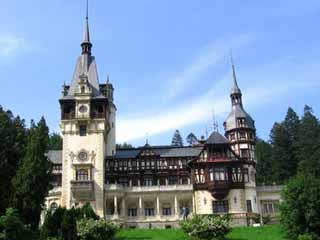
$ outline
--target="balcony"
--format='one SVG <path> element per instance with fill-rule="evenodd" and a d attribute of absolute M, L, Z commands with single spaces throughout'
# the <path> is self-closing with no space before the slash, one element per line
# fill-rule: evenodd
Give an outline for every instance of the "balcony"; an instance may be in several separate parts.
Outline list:
<path fill-rule="evenodd" d="M 117 184 L 107 184 L 109 185 L 105 185 L 105 190 L 108 191 L 120 191 L 129 193 L 142 192 L 167 192 L 186 191 L 191 191 L 193 190 L 193 186 L 192 184 L 178 185 L 166 185 L 146 186 L 141 186 L 125 187 L 121 185 Z"/>
<path fill-rule="evenodd" d="M 74 198 L 81 200 L 89 200 L 93 199 L 94 193 L 94 185 L 93 181 L 88 180 L 86 181 L 71 181 L 71 190 Z"/>

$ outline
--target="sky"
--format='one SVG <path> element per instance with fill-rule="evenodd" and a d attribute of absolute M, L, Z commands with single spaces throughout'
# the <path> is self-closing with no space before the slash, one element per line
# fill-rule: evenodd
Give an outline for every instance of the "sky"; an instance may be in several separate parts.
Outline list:
<path fill-rule="evenodd" d="M 144 145 L 147 138 L 151 145 L 169 145 L 175 129 L 179 129 L 184 139 L 191 131 L 199 137 L 213 131 L 213 115 L 218 123 L 220 132 L 223 132 L 223 123 L 231 109 L 230 92 L 232 85 L 232 77 L 230 55 L 232 51 L 239 86 L 243 95 L 244 108 L 255 121 L 258 137 L 268 140 L 274 122 L 283 120 L 289 105 L 301 116 L 305 104 L 310 105 L 318 117 L 320 110 L 319 92 L 320 82 L 320 31 L 318 27 L 320 20 L 320 0 L 272 0 L 268 1 L 238 0 L 221 1 L 215 0 L 119 0 L 115 1 L 99 0 L 89 0 L 89 19 L 91 39 L 97 63 L 100 83 L 105 83 L 108 75 L 115 89 L 114 97 L 117 108 L 116 139 L 118 143 L 128 142 L 136 146 Z M 0 105 L 25 119 L 28 124 L 31 119 L 39 120 L 41 116 L 45 116 L 51 132 L 59 132 L 60 108 L 58 100 L 61 96 L 63 82 L 70 84 L 77 57 L 81 54 L 80 44 L 83 36 L 86 0 L 53 0 L 49 1 L 37 0 L 24 1 L 18 0 L 2 1 L 0 11 Z"/>

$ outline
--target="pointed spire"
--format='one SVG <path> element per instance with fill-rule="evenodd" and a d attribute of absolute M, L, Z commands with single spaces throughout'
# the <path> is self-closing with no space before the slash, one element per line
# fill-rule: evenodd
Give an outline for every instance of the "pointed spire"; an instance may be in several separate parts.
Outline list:
<path fill-rule="evenodd" d="M 233 86 L 231 90 L 231 94 L 241 93 L 241 91 L 239 87 L 238 87 L 236 75 L 235 66 L 233 60 L 232 51 L 231 54 L 231 62 L 232 66 L 233 82 Z"/>
<path fill-rule="evenodd" d="M 91 49 L 92 45 L 90 41 L 89 23 L 88 18 L 88 0 L 86 2 L 86 11 L 85 26 L 84 37 L 83 41 L 81 45 L 82 49 L 82 54 L 87 54 L 91 55 Z"/>

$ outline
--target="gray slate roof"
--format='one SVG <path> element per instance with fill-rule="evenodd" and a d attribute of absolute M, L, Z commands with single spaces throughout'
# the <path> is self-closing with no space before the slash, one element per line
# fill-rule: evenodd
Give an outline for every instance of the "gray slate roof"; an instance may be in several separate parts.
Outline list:
<path fill-rule="evenodd" d="M 182 147 L 162 146 L 151 146 L 146 149 L 150 150 L 151 149 L 155 154 L 161 157 L 195 157 L 199 155 L 202 149 L 202 147 Z M 136 158 L 142 150 L 147 148 L 143 147 L 142 148 L 126 149 L 120 149 L 116 151 L 116 154 L 111 157 L 117 159 L 126 158 Z"/>
<path fill-rule="evenodd" d="M 50 150 L 47 154 L 48 157 L 51 162 L 55 164 L 62 164 L 62 151 L 60 150 Z"/>
<path fill-rule="evenodd" d="M 236 105 L 232 107 L 232 111 L 231 112 L 228 116 L 225 122 L 226 124 L 226 131 L 227 131 L 231 130 L 237 127 L 237 119 L 240 118 L 245 118 L 247 122 L 248 128 L 255 129 L 254 122 L 254 121 L 248 113 L 244 110 L 242 106 L 238 105 Z"/>
<path fill-rule="evenodd" d="M 219 133 L 215 131 L 209 136 L 209 137 L 206 142 L 208 144 L 228 144 L 228 139 L 223 136 Z"/>

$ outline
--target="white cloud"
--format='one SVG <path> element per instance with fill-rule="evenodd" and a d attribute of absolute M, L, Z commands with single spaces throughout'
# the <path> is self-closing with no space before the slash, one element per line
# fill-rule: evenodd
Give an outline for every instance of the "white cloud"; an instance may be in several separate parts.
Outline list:
<path fill-rule="evenodd" d="M 169 99 L 173 98 L 183 92 L 187 88 L 189 87 L 192 82 L 200 78 L 202 73 L 204 73 L 211 68 L 213 68 L 217 65 L 222 61 L 225 61 L 225 56 L 230 54 L 230 50 L 236 50 L 244 47 L 253 41 L 253 36 L 248 34 L 239 35 L 230 37 L 226 39 L 222 39 L 211 44 L 201 51 L 186 68 L 177 74 L 169 80 L 170 86 L 168 86 L 168 91 L 165 96 Z"/>
<path fill-rule="evenodd" d="M 117 142 L 124 142 L 136 140 L 144 138 L 147 133 L 151 136 L 182 128 L 189 125 L 209 120 L 212 116 L 212 112 L 213 106 L 217 117 L 226 117 L 230 109 L 230 101 L 228 91 L 230 88 L 231 72 L 224 76 L 201 97 L 194 98 L 187 101 L 170 109 L 159 109 L 156 115 L 149 114 L 146 112 L 134 118 L 120 118 L 117 127 Z M 319 64 L 311 64 L 299 65 L 299 67 L 293 67 L 282 60 L 275 63 L 262 66 L 258 69 L 252 70 L 248 68 L 248 72 L 243 71 L 241 79 L 246 79 L 247 85 L 243 80 L 241 83 L 245 108 L 251 114 L 254 108 L 261 108 L 268 109 L 268 105 L 280 102 L 282 97 L 290 95 L 294 96 L 297 93 L 311 89 L 320 88 L 320 83 L 317 78 L 313 78 L 317 75 Z M 259 75 L 259 81 L 253 82 L 249 80 L 254 79 Z M 301 79 L 309 79 L 309 81 L 301 81 Z M 248 79 L 251 85 L 247 84 Z"/>
<path fill-rule="evenodd" d="M 15 56 L 18 52 L 25 49 L 26 47 L 26 42 L 24 38 L 21 38 L 9 33 L 8 34 L 4 34 L 0 35 L 0 56 L 7 57 Z"/>

